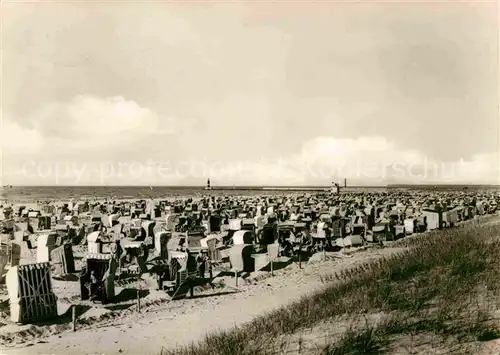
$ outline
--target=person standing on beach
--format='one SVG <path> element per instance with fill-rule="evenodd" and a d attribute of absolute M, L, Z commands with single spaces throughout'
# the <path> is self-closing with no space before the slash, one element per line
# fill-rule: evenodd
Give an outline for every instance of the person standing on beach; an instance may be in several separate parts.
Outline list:
<path fill-rule="evenodd" d="M 199 253 L 196 260 L 197 262 L 198 277 L 200 278 L 204 278 L 205 276 L 205 268 L 207 260 L 207 256 L 203 253 Z"/>

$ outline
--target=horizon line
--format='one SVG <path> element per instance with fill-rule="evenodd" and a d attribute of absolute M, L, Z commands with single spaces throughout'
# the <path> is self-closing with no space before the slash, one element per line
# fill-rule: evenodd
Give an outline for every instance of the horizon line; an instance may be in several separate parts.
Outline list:
<path fill-rule="evenodd" d="M 22 185 L 16 185 L 9 184 L 1 186 L 2 188 L 27 187 L 53 187 L 57 188 L 61 187 L 80 188 L 96 187 L 99 188 L 126 187 L 163 188 L 205 188 L 207 185 L 152 185 L 148 184 L 144 185 Z M 350 185 L 346 187 L 340 185 L 340 188 L 371 188 L 394 187 L 417 186 L 452 186 L 493 187 L 500 187 L 500 184 L 482 184 L 460 183 L 394 183 L 396 184 L 374 185 Z M 255 185 L 220 185 L 216 186 L 212 186 L 212 190 L 215 190 L 219 188 L 332 188 L 332 185 Z"/>

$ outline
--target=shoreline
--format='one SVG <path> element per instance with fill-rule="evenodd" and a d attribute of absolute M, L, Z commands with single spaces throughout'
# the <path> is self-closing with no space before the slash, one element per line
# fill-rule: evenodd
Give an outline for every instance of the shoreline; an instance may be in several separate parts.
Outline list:
<path fill-rule="evenodd" d="M 215 195 L 226 196 L 240 196 L 270 194 L 279 195 L 285 193 L 327 193 L 331 192 L 331 187 L 318 186 L 216 186 L 207 191 L 204 186 L 154 186 L 152 190 L 147 186 L 18 186 L 11 188 L 0 188 L 0 204 L 17 204 L 41 202 L 63 202 L 104 201 L 108 200 L 123 201 L 146 199 L 164 200 L 180 198 Z M 386 186 L 355 186 L 341 187 L 340 194 L 363 192 L 372 192 L 404 190 L 411 191 L 416 190 L 442 192 L 452 189 L 463 189 L 464 193 L 480 190 L 490 191 L 495 190 L 500 190 L 500 186 L 492 185 L 436 185 L 390 185 Z"/>

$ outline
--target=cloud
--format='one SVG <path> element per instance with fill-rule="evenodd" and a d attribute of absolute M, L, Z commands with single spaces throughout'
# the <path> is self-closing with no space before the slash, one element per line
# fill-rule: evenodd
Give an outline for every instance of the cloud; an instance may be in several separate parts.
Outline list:
<path fill-rule="evenodd" d="M 374 185 L 392 183 L 499 183 L 498 154 L 490 153 L 475 154 L 472 158 L 445 162 L 425 154 L 417 149 L 405 149 L 384 136 L 360 136 L 356 138 L 344 138 L 325 135 L 305 141 L 295 152 L 291 149 L 281 155 L 262 154 L 257 149 L 251 154 L 247 151 L 240 154 L 238 149 L 230 155 L 218 154 L 212 143 L 207 148 L 189 147 L 196 140 L 210 144 L 208 136 L 191 131 L 192 125 L 162 117 L 153 111 L 123 97 L 100 98 L 92 96 L 78 96 L 67 102 L 48 103 L 29 116 L 30 128 L 8 119 L 4 120 L 2 134 L 4 158 L 3 167 L 4 177 L 16 184 L 111 184 L 203 185 L 208 177 L 216 185 L 325 185 L 347 178 L 350 184 Z M 237 146 L 244 143 L 242 136 L 233 137 Z"/>
<path fill-rule="evenodd" d="M 43 145 L 43 136 L 36 129 L 26 128 L 19 125 L 5 118 L 2 123 L 1 134 L 1 148 L 4 154 L 8 155 L 10 154 L 14 155 L 33 154 L 39 151 Z"/>
<path fill-rule="evenodd" d="M 63 142 L 65 149 L 93 149 L 116 148 L 126 145 L 138 138 L 155 135 L 170 134 L 174 132 L 173 121 L 168 119 L 161 120 L 156 113 L 147 108 L 141 107 L 138 103 L 119 97 L 100 98 L 91 96 L 76 96 L 69 102 L 59 102 L 47 104 L 33 114 L 30 118 L 36 130 L 45 137 L 47 146 Z"/>
<path fill-rule="evenodd" d="M 96 158 L 90 153 L 77 159 L 71 158 L 64 160 L 51 158 L 36 160 L 11 159 L 10 163 L 4 164 L 4 177 L 24 184 L 101 185 L 203 185 L 207 178 L 211 178 L 213 186 L 228 185 L 304 185 L 327 186 L 333 181 L 342 183 L 343 178 L 348 178 L 348 185 L 383 185 L 389 183 L 455 183 L 482 184 L 499 183 L 498 154 L 491 153 L 479 154 L 468 160 L 463 159 L 449 162 L 439 161 L 416 150 L 401 150 L 392 142 L 383 137 L 376 136 L 353 139 L 326 137 L 319 137 L 306 142 L 298 153 L 273 158 L 266 156 L 249 159 L 229 160 L 216 156 L 207 156 L 204 151 L 199 151 L 199 155 L 187 158 L 182 154 L 151 159 L 135 158 L 129 154 L 122 154 L 122 160 L 116 161 L 100 157 Z M 31 150 L 35 149 L 41 140 L 36 132 L 10 124 L 10 130 L 19 132 L 18 137 L 31 135 L 38 138 L 32 139 Z"/>
<path fill-rule="evenodd" d="M 171 117 L 161 117 L 151 109 L 142 106 L 138 103 L 120 96 L 103 98 L 87 95 L 80 95 L 66 102 L 51 102 L 43 105 L 26 116 L 15 120 L 11 117 L 4 117 L 1 135 L 3 158 L 3 173 L 5 178 L 12 176 L 15 184 L 28 177 L 22 175 L 23 165 L 53 166 L 53 173 L 56 165 L 81 166 L 85 164 L 100 164 L 100 161 L 129 158 L 134 159 L 133 154 L 139 150 L 144 151 L 156 141 L 168 140 L 179 129 L 185 129 L 185 124 L 179 124 Z M 30 183 L 35 184 L 40 180 L 50 183 L 60 182 L 60 179 L 47 173 L 47 177 L 42 179 L 36 174 L 30 177 Z M 67 183 L 76 183 L 71 175 Z"/>
<path fill-rule="evenodd" d="M 465 179 L 469 181 L 484 181 L 493 183 L 500 184 L 499 153 L 486 153 L 474 155 L 472 159 L 468 161 L 461 161 L 460 164 L 462 168 L 461 172 Z"/>
<path fill-rule="evenodd" d="M 318 162 L 323 163 L 344 163 L 348 164 L 354 155 L 359 160 L 368 155 L 376 155 L 382 152 L 386 152 L 394 149 L 393 144 L 382 137 L 360 137 L 356 139 L 339 139 L 328 137 L 319 137 L 305 143 L 302 148 L 302 154 L 303 158 L 312 163 Z"/>
<path fill-rule="evenodd" d="M 314 183 L 324 184 L 332 181 L 340 181 L 345 178 L 357 184 L 411 183 L 499 183 L 499 158 L 497 153 L 487 153 L 474 155 L 471 159 L 460 159 L 452 161 L 443 161 L 427 155 L 416 149 L 401 149 L 392 141 L 380 136 L 365 136 L 353 139 L 326 137 L 319 137 L 305 142 L 299 154 L 289 156 L 282 159 L 283 165 L 295 171 L 294 179 L 298 180 L 301 175 L 303 180 Z"/>
<path fill-rule="evenodd" d="M 119 151 L 139 142 L 143 142 L 159 137 L 172 135 L 176 130 L 176 121 L 168 117 L 160 117 L 153 111 L 123 97 L 100 98 L 92 96 L 77 96 L 68 102 L 56 102 L 48 103 L 31 113 L 26 119 L 14 121 L 10 118 L 5 118 L 2 132 L 4 152 L 9 153 L 23 153 L 30 154 L 36 152 L 38 157 L 45 155 L 63 155 L 73 152 L 75 159 L 90 152 L 103 151 Z"/>
<path fill-rule="evenodd" d="M 355 138 L 339 138 L 323 136 L 305 142 L 298 152 L 272 157 L 268 155 L 231 161 L 215 156 L 200 156 L 184 162 L 180 156 L 178 160 L 168 161 L 170 174 L 161 180 L 159 174 L 151 174 L 148 178 L 156 183 L 163 181 L 194 185 L 204 184 L 206 178 L 211 178 L 213 185 L 306 185 L 329 186 L 332 181 L 341 182 L 345 177 L 352 185 L 384 185 L 389 183 L 460 183 L 481 184 L 498 183 L 498 155 L 489 153 L 477 155 L 470 159 L 460 159 L 455 161 L 445 162 L 424 154 L 417 149 L 401 149 L 392 141 L 380 136 L 367 136 Z"/>

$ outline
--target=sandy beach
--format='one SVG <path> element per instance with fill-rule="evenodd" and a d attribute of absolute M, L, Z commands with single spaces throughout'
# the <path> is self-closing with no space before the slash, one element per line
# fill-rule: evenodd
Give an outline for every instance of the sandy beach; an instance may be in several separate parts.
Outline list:
<path fill-rule="evenodd" d="M 173 301 L 167 293 L 155 289 L 154 281 L 149 273 L 142 274 L 139 280 L 136 273 L 129 277 L 125 274 L 114 282 L 116 296 L 110 304 L 97 304 L 81 299 L 80 283 L 76 272 L 62 277 L 52 277 L 52 289 L 57 298 L 58 318 L 24 324 L 17 324 L 9 319 L 9 300 L 4 283 L 0 298 L 0 347 L 2 354 L 93 354 L 97 353 L 114 354 L 156 354 L 163 348 L 170 349 L 202 340 L 207 334 L 241 325 L 265 313 L 286 305 L 326 286 L 321 279 L 342 269 L 380 258 L 401 250 L 390 246 L 392 242 L 388 242 L 387 247 L 382 249 L 377 243 L 366 243 L 362 246 L 347 246 L 339 251 L 323 251 L 312 254 L 308 261 L 303 261 L 300 268 L 296 258 L 280 256 L 276 261 L 273 275 L 268 271 L 244 272 L 237 282 L 233 275 L 227 272 L 230 263 L 226 261 L 216 268 L 212 286 L 208 284 L 194 288 L 194 296 Z M 85 265 L 90 246 L 79 242 L 71 246 L 77 272 Z M 182 207 L 190 215 L 190 203 L 186 197 L 175 205 L 176 197 L 155 199 L 153 203 L 166 209 L 166 204 Z M 289 203 L 280 213 L 292 208 L 296 200 L 306 201 L 311 197 L 311 205 L 320 203 L 310 196 L 288 193 L 282 201 Z M 244 197 L 229 197 L 227 201 L 254 205 L 267 199 L 262 196 Z M 178 247 L 178 242 L 186 233 L 172 231 L 167 247 L 169 253 Z M 433 195 L 427 192 L 402 195 L 415 200 L 417 204 Z M 367 198 L 362 194 L 358 197 L 347 194 L 330 197 L 334 200 L 344 199 L 354 206 L 356 198 Z M 113 203 L 101 200 L 94 203 L 113 206 L 125 210 L 125 201 L 132 201 L 127 198 Z M 447 199 L 464 200 L 463 196 L 455 192 L 440 194 L 444 204 Z M 129 226 L 141 219 L 129 217 L 120 217 L 119 226 Z M 37 249 L 31 249 L 28 255 L 23 256 L 25 262 L 37 262 Z M 162 216 L 141 222 L 165 225 L 166 210 Z M 77 213 L 81 223 L 92 224 L 90 220 L 91 212 Z M 71 308 L 76 305 L 76 331 L 72 330 Z M 385 195 L 374 194 L 374 198 L 387 199 Z M 36 204 L 30 204 L 35 211 L 41 207 Z M 225 235 L 229 232 L 220 230 L 217 235 Z M 36 230 L 30 237 L 38 238 Z M 137 299 L 138 291 L 140 298 L 140 311 Z M 273 212 L 265 216 L 272 220 Z"/>
<path fill-rule="evenodd" d="M 2 342 L 12 344 L 16 347 L 2 347 L 2 354 L 88 354 L 97 353 L 116 354 L 120 353 L 133 354 L 155 354 L 163 347 L 172 347 L 188 344 L 193 341 L 200 340 L 208 333 L 242 324 L 257 316 L 284 305 L 323 287 L 321 277 L 357 263 L 386 255 L 398 249 L 372 250 L 356 251 L 349 255 L 341 253 L 328 253 L 326 261 L 304 264 L 301 270 L 296 263 L 276 272 L 273 278 L 266 272 L 255 273 L 235 287 L 234 278 L 224 277 L 219 280 L 225 285 L 215 290 L 196 292 L 195 299 L 188 299 L 172 302 L 162 300 L 162 293 L 151 292 L 143 301 L 151 304 L 143 307 L 140 314 L 135 311 L 135 303 L 129 304 L 124 310 L 115 312 L 99 308 L 89 310 L 79 319 L 89 319 L 89 325 L 79 324 L 77 332 L 72 332 L 70 324 L 55 326 L 29 326 L 14 333 L 6 333 L 9 329 L 1 328 Z"/>

